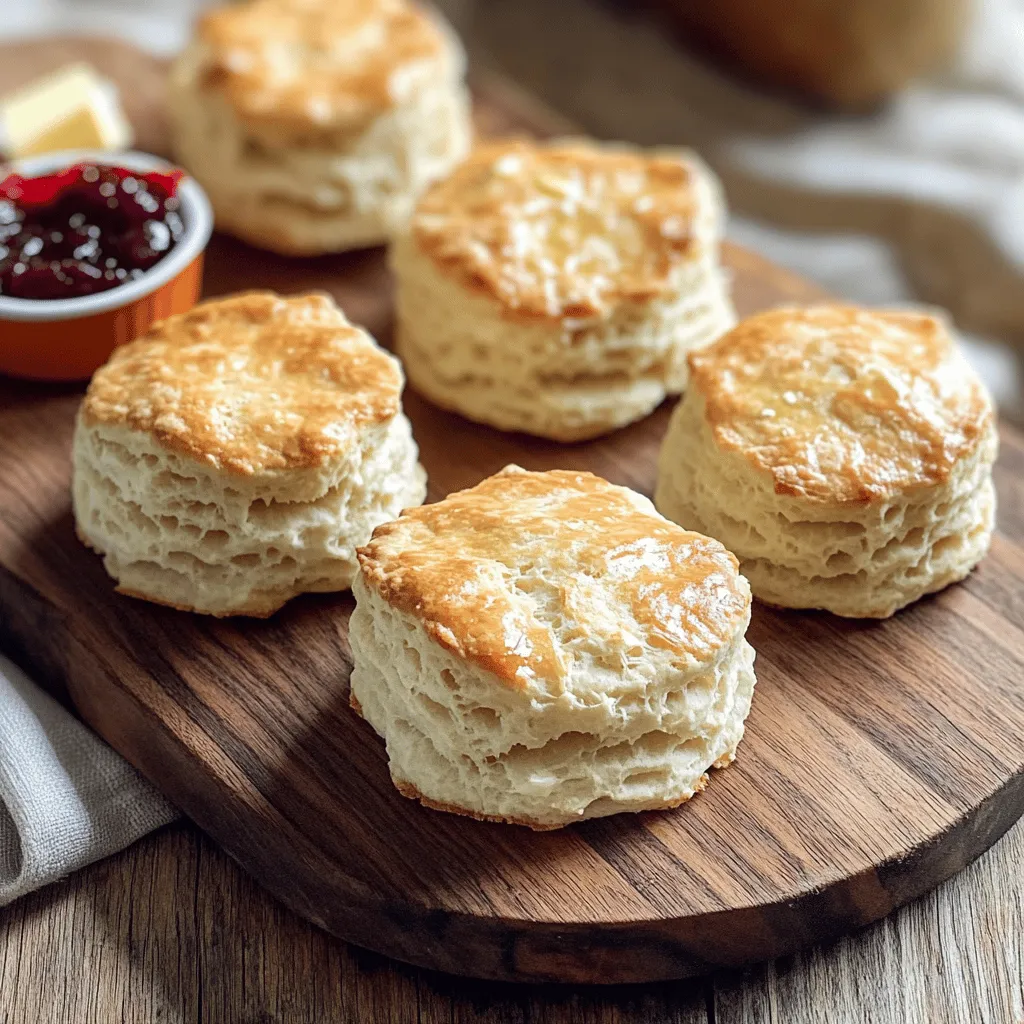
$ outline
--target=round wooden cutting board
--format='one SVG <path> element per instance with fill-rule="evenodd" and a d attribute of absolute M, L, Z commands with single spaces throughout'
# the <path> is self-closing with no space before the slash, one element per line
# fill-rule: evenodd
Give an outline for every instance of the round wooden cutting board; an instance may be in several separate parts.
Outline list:
<path fill-rule="evenodd" d="M 991 554 L 968 580 L 883 622 L 851 622 L 824 615 L 755 609 L 749 637 L 757 651 L 757 691 L 738 761 L 713 775 L 706 792 L 676 811 L 611 817 L 546 834 L 454 817 L 403 799 L 390 784 L 382 741 L 348 708 L 348 596 L 301 597 L 269 621 L 211 620 L 117 596 L 100 563 L 74 537 L 68 498 L 69 442 L 79 391 L 0 382 L 0 645 L 72 700 L 85 719 L 284 903 L 334 934 L 401 959 L 450 972 L 517 981 L 621 982 L 673 978 L 783 954 L 871 922 L 953 874 L 997 839 L 1024 810 L 1024 441 L 1007 430 L 997 471 L 999 528 Z M 669 408 L 593 444 L 563 446 L 495 432 L 438 411 L 410 392 L 406 404 L 430 479 L 430 501 L 514 462 L 532 469 L 585 468 L 650 495 Z M 325 288 L 387 344 L 390 334 L 389 282 L 380 252 L 292 263 L 218 237 L 209 254 L 208 289 L 212 295 L 241 287 Z M 779 302 L 817 298 L 815 289 L 741 250 L 727 250 L 741 314 Z M 494 85 L 478 89 L 479 108 L 493 123 L 524 130 L 538 127 Z"/>

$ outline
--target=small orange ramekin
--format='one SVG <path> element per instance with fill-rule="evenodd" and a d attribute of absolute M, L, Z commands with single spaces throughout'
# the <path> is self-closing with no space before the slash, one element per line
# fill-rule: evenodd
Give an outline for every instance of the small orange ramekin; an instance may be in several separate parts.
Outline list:
<path fill-rule="evenodd" d="M 141 335 L 156 321 L 191 308 L 199 297 L 202 279 L 203 255 L 214 225 L 209 201 L 198 183 L 186 174 L 177 185 L 185 234 L 165 257 L 139 279 L 93 295 L 63 299 L 37 300 L 0 296 L 0 373 L 33 380 L 70 381 L 86 379 L 107 360 L 114 348 Z M 93 151 L 60 151 L 14 163 L 8 170 L 26 176 L 44 175 L 81 162 L 124 167 L 142 173 L 174 170 L 173 166 L 149 154 Z"/>

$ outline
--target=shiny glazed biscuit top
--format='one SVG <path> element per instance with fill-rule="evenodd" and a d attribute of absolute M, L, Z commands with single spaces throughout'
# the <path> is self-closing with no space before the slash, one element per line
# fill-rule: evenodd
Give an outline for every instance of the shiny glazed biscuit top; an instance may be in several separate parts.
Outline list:
<path fill-rule="evenodd" d="M 719 542 L 667 522 L 639 495 L 588 473 L 565 471 L 534 473 L 511 466 L 470 489 L 453 494 L 438 503 L 406 510 L 398 520 L 377 527 L 370 542 L 358 552 L 365 582 L 389 604 L 420 619 L 431 637 L 450 651 L 491 671 L 507 686 L 556 694 L 564 691 L 568 667 L 575 656 L 590 657 L 614 684 L 651 647 L 668 652 L 680 666 L 712 660 L 744 624 L 751 596 L 734 558 Z"/>
<path fill-rule="evenodd" d="M 442 271 L 501 303 L 505 312 L 530 317 L 589 319 L 607 316 L 619 302 L 643 302 L 661 295 L 675 266 L 695 258 L 694 224 L 697 214 L 692 167 L 683 156 L 655 155 L 571 142 L 549 144 L 509 141 L 480 146 L 446 179 L 429 189 L 418 205 L 412 221 L 412 234 L 419 247 Z"/>
<path fill-rule="evenodd" d="M 205 53 L 204 87 L 219 91 L 243 120 L 298 131 L 358 127 L 388 109 L 431 79 L 436 79 L 438 61 L 450 57 L 448 44 L 434 20 L 409 0 L 254 0 L 220 7 L 201 20 L 198 32 Z"/>
<path fill-rule="evenodd" d="M 703 396 L 709 424 L 719 448 L 742 453 L 752 465 L 773 475 L 776 493 L 830 502 L 881 501 L 906 489 L 943 483 L 958 459 L 973 452 L 993 424 L 993 408 L 984 387 L 956 349 L 944 322 L 928 314 L 910 312 L 874 311 L 840 304 L 770 311 L 746 319 L 710 347 L 690 355 L 691 385 Z"/>
<path fill-rule="evenodd" d="M 86 393 L 81 412 L 83 424 L 121 425 L 149 433 L 161 445 L 221 469 L 244 474 L 313 467 L 348 450 L 359 427 L 388 420 L 399 412 L 402 378 L 399 365 L 363 331 L 352 326 L 327 296 L 312 295 L 283 298 L 263 291 L 207 302 L 157 324 L 143 337 L 116 350 L 107 364 L 96 372 Z"/>

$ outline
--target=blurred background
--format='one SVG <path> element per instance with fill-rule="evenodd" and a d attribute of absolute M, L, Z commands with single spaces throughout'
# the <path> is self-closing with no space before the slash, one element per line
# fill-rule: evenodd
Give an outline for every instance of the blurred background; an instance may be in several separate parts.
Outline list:
<path fill-rule="evenodd" d="M 538 0 L 437 0 L 466 41 L 472 64 L 497 68 L 565 117 L 568 129 L 646 144 L 686 144 L 697 148 L 722 175 L 733 212 L 729 236 L 846 298 L 873 303 L 923 302 L 949 308 L 977 365 L 1009 418 L 1024 425 L 1024 8 L 1024 0 Z M 158 54 L 172 54 L 183 45 L 203 0 L 1 0 L 0 34 L 5 42 L 57 32 L 117 35 Z"/>

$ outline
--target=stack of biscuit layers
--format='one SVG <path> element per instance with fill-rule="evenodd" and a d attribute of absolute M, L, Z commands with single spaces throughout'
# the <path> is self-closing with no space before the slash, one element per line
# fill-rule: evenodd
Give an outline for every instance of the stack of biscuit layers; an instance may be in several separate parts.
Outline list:
<path fill-rule="evenodd" d="M 850 617 L 885 617 L 918 598 L 965 577 L 989 549 L 996 505 L 991 473 L 998 445 L 994 411 L 988 394 L 953 341 L 944 322 L 926 313 L 867 310 L 839 305 L 783 309 L 749 318 L 709 349 L 692 357 L 692 386 L 676 410 L 662 448 L 655 502 L 664 515 L 688 528 L 710 533 L 736 553 L 756 597 L 768 603 L 795 608 L 822 608 Z"/>
<path fill-rule="evenodd" d="M 401 792 L 438 808 L 545 829 L 611 813 L 676 806 L 704 788 L 709 768 L 732 762 L 750 706 L 754 682 L 752 649 L 744 638 L 750 612 L 749 588 L 722 545 L 665 521 L 644 497 L 588 474 L 562 471 L 528 473 L 512 466 L 478 485 L 381 526 L 359 554 L 362 570 L 353 587 L 358 604 L 350 622 L 352 703 L 386 740 L 392 776 Z"/>
<path fill-rule="evenodd" d="M 211 198 L 219 227 L 253 243 L 286 254 L 313 254 L 379 244 L 391 237 L 408 219 L 417 195 L 464 156 L 470 141 L 469 103 L 464 84 L 465 58 L 457 37 L 441 19 L 404 0 L 258 0 L 213 11 L 201 21 L 195 39 L 171 71 L 170 96 L 176 158 L 203 184 Z"/>
<path fill-rule="evenodd" d="M 75 430 L 73 499 L 78 532 L 83 541 L 100 552 L 120 591 L 181 608 L 216 614 L 269 615 L 297 593 L 346 589 L 357 571 L 355 549 L 382 522 L 424 499 L 425 481 L 410 426 L 398 403 L 402 380 L 398 364 L 321 295 L 282 299 L 268 294 L 255 293 L 207 304 L 158 325 L 148 336 L 119 350 L 92 381 Z"/>
<path fill-rule="evenodd" d="M 539 145 L 512 142 L 482 146 L 445 181 L 430 189 L 418 206 L 409 230 L 397 238 L 390 253 L 397 278 L 397 347 L 413 385 L 434 402 L 483 423 L 569 442 L 599 435 L 645 416 L 667 396 L 683 390 L 687 376 L 686 353 L 715 339 L 734 322 L 726 280 L 717 260 L 725 210 L 716 180 L 694 155 L 677 151 L 638 152 L 626 148 L 574 142 Z"/>

